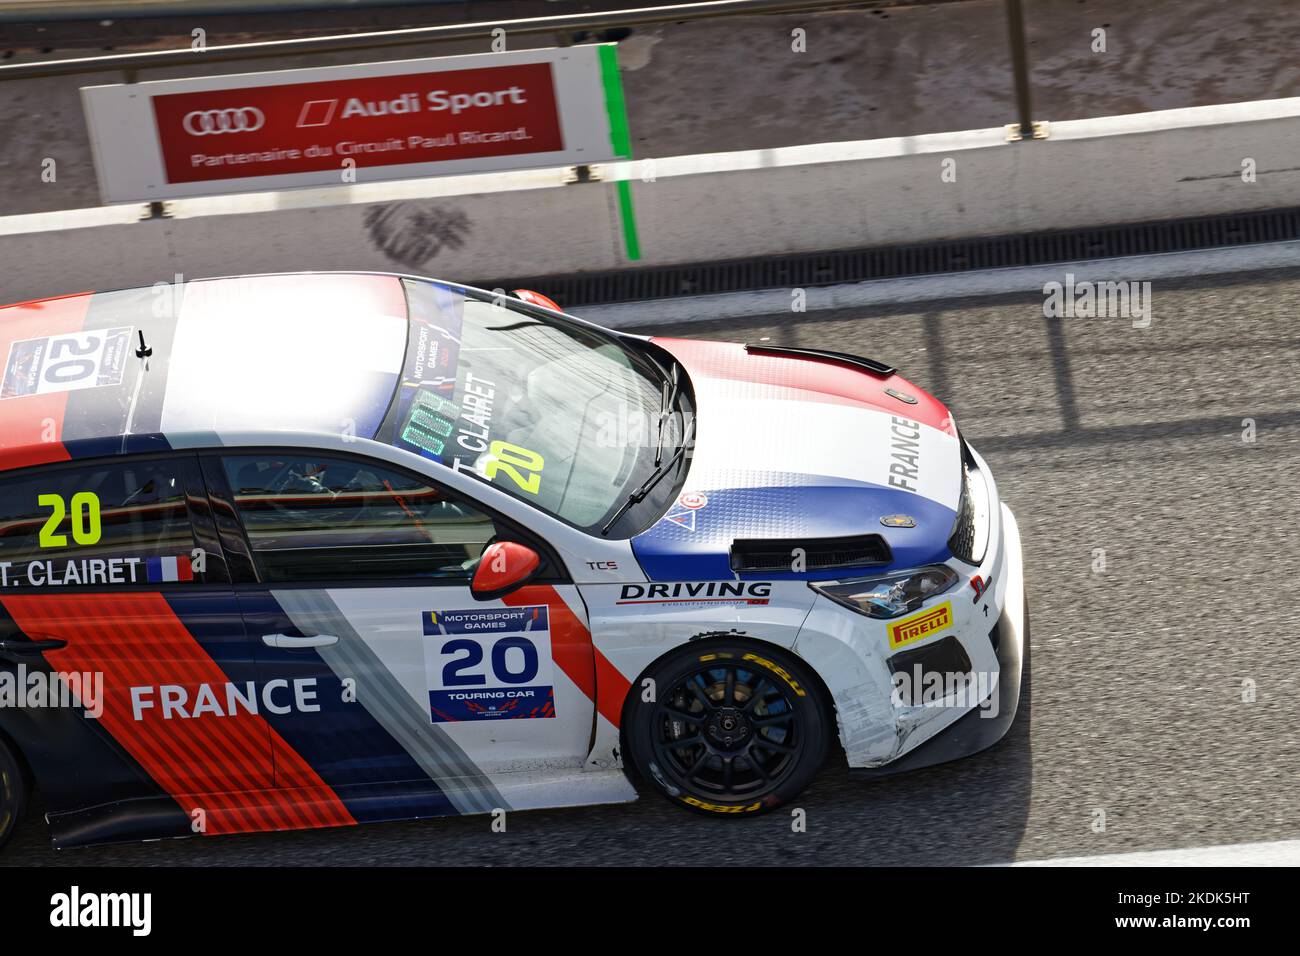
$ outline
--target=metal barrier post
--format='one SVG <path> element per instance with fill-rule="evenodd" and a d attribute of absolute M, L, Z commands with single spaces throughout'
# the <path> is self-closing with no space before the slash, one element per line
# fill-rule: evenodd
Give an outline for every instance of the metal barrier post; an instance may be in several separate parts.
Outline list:
<path fill-rule="evenodd" d="M 1032 119 L 1031 92 L 1022 0 L 1006 0 L 1008 26 L 1018 118 L 1018 134 L 1009 138 L 1028 141 L 1037 138 L 1042 138 Z"/>

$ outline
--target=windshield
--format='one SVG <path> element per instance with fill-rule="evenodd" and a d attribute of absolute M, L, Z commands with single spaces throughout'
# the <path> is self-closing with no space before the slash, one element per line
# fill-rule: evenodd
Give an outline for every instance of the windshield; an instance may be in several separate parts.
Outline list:
<path fill-rule="evenodd" d="M 654 469 L 659 420 L 667 372 L 643 351 L 612 335 L 564 320 L 527 314 L 511 299 L 481 300 L 434 282 L 405 280 L 411 328 L 401 386 L 379 438 L 472 475 L 583 530 L 597 533 Z M 636 532 L 661 514 L 684 473 L 684 466 L 667 475 L 658 490 L 620 519 L 613 528 L 616 536 Z M 680 442 L 680 415 L 665 435 L 665 442 Z"/>

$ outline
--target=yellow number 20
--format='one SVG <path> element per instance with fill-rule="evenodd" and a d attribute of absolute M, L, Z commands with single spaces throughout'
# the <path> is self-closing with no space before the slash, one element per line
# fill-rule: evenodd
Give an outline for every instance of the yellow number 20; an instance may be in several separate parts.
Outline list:
<path fill-rule="evenodd" d="M 43 494 L 38 496 L 38 505 L 52 509 L 39 535 L 40 548 L 67 547 L 67 535 L 56 533 L 65 516 L 70 513 L 72 538 L 76 544 L 86 546 L 98 543 L 102 535 L 101 511 L 98 496 L 92 492 L 80 492 L 73 495 L 68 505 L 59 494 Z"/>
<path fill-rule="evenodd" d="M 498 440 L 492 442 L 488 450 L 492 457 L 486 464 L 484 474 L 490 480 L 495 479 L 499 471 L 509 476 L 518 487 L 530 494 L 537 495 L 540 489 L 541 473 L 544 466 L 543 456 L 526 448 Z M 519 469 L 532 473 L 525 477 Z"/>

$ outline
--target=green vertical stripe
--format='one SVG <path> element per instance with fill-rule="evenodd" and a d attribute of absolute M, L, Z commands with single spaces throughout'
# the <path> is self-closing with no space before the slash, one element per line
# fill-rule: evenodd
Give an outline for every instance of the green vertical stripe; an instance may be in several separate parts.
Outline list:
<path fill-rule="evenodd" d="M 632 154 L 625 99 L 619 70 L 616 44 L 602 44 L 597 47 L 598 51 L 612 146 L 615 156 L 630 159 Z"/>
<path fill-rule="evenodd" d="M 630 136 L 624 93 L 619 70 L 616 44 L 602 44 L 597 47 L 613 154 L 617 157 L 631 160 L 632 155 Z M 638 261 L 641 255 L 630 182 L 625 179 L 616 183 L 619 213 L 624 237 L 626 254 L 629 261 Z"/>
<path fill-rule="evenodd" d="M 622 180 L 617 183 L 619 206 L 622 222 L 627 258 L 631 261 L 639 260 L 641 256 L 631 192 L 631 183 L 626 180 Z"/>

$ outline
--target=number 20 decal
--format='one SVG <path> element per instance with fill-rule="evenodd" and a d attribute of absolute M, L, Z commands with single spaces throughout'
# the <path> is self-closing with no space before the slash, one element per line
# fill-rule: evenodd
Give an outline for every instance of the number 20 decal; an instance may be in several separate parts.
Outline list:
<path fill-rule="evenodd" d="M 42 375 L 44 381 L 57 386 L 67 386 L 94 378 L 98 372 L 98 361 L 95 356 L 104 342 L 100 336 L 88 333 L 80 337 L 85 340 L 79 344 L 76 336 L 71 336 L 51 339 L 49 351 L 49 362 Z M 60 358 L 64 352 L 71 354 L 70 358 Z"/>
<path fill-rule="evenodd" d="M 98 496 L 92 492 L 80 492 L 73 495 L 69 503 L 65 504 L 63 497 L 57 494 L 43 494 L 38 496 L 38 505 L 52 509 L 39 535 L 40 548 L 59 548 L 68 546 L 67 535 L 55 533 L 66 515 L 71 517 L 71 532 L 73 540 L 77 545 L 87 546 L 98 543 L 102 535 L 101 509 Z"/>
<path fill-rule="evenodd" d="M 539 657 L 537 649 L 533 642 L 523 637 L 511 636 L 502 638 L 493 645 L 491 653 L 491 670 L 497 681 L 506 685 L 516 685 L 530 683 L 539 673 Z M 444 665 L 442 680 L 445 687 L 486 685 L 487 681 L 486 675 L 465 672 L 477 667 L 483 662 L 484 650 L 480 643 L 471 639 L 460 639 L 446 642 L 442 649 L 443 654 L 466 651 L 466 657 L 457 657 Z M 511 649 L 517 649 L 522 652 L 522 671 L 512 671 L 506 653 Z"/>
<path fill-rule="evenodd" d="M 540 492 L 541 472 L 544 467 L 543 455 L 520 446 L 498 440 L 492 442 L 489 448 L 489 453 L 492 457 L 486 464 L 484 474 L 490 480 L 495 479 L 499 471 L 509 476 L 514 483 L 525 492 L 535 495 Z M 526 476 L 520 473 L 520 469 L 531 473 Z"/>

